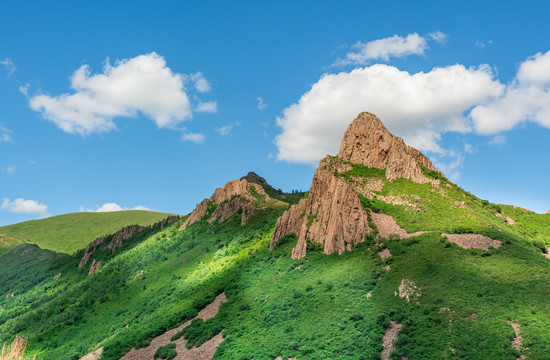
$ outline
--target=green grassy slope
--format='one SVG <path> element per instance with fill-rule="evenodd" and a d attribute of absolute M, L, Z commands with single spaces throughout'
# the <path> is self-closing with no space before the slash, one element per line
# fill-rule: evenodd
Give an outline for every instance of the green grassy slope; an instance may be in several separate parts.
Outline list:
<path fill-rule="evenodd" d="M 380 171 L 354 165 L 352 172 L 338 174 L 358 185 L 364 180 L 381 180 L 383 185 L 372 200 L 363 197 L 363 205 L 368 210 L 390 214 L 408 231 L 426 230 L 431 232 L 413 238 L 384 240 L 377 245 L 371 236 L 352 251 L 339 255 L 325 255 L 314 244 L 308 247 L 306 258 L 296 260 L 289 258 L 297 237 L 287 236 L 273 252 L 268 247 L 276 220 L 287 206 L 279 202 L 266 203 L 244 226 L 240 226 L 240 215 L 236 214 L 223 223 L 202 220 L 179 232 L 181 220 L 163 229 L 157 226 L 137 234 L 114 253 L 100 251 L 93 256 L 103 264 L 91 277 L 87 268 L 77 269 L 80 258 L 60 255 L 28 245 L 20 245 L 0 258 L 0 343 L 11 341 L 17 333 L 29 339 L 28 350 L 47 360 L 77 359 L 100 346 L 104 346 L 104 359 L 117 359 L 131 348 L 145 346 L 156 336 L 194 317 L 198 311 L 224 290 L 228 299 L 215 317 L 207 321 L 197 320 L 182 332 L 189 346 L 198 346 L 222 331 L 224 339 L 213 359 L 240 359 L 271 360 L 278 356 L 300 359 L 380 359 L 382 338 L 391 320 L 402 323 L 392 359 L 517 359 L 521 354 L 530 359 L 550 359 L 550 261 L 540 254 L 549 237 L 547 217 L 484 202 L 442 178 L 439 187 L 402 180 L 387 183 Z M 461 248 L 445 240 L 440 232 L 478 232 L 502 241 L 502 247 L 488 251 Z M 403 280 L 414 282 L 420 295 L 407 300 L 396 295 Z M 510 322 L 520 325 L 523 348 L 520 352 L 513 348 L 514 331 Z M 393 255 L 384 261 L 377 253 L 386 247 Z M 517 223 L 512 226 L 496 215 L 502 213 Z"/>
<path fill-rule="evenodd" d="M 0 234 L 6 234 L 25 242 L 33 242 L 42 248 L 64 253 L 71 254 L 77 250 L 83 248 L 98 237 L 115 232 L 121 228 L 132 224 L 136 224 L 144 226 L 153 224 L 173 214 L 137 210 L 98 213 L 84 212 L 61 215 L 39 220 L 34 220 L 0 227 Z"/>

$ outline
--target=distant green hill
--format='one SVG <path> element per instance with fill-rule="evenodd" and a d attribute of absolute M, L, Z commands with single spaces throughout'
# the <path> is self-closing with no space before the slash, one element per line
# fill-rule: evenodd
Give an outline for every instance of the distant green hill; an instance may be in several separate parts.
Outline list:
<path fill-rule="evenodd" d="M 123 227 L 133 224 L 144 226 L 153 224 L 173 214 L 139 210 L 128 210 L 130 211 L 107 212 L 100 213 L 84 212 L 61 215 L 39 220 L 33 220 L 2 227 L 0 227 L 0 234 L 11 235 L 0 239 L 0 248 L 10 244 L 14 245 L 18 242 L 31 242 L 45 249 L 68 254 L 72 254 L 77 250 L 83 248 L 98 237 L 116 232 Z"/>

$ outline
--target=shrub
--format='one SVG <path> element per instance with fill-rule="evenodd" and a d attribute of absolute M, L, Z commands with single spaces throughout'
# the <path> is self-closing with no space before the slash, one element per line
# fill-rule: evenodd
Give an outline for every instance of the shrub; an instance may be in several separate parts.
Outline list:
<path fill-rule="evenodd" d="M 168 344 L 169 345 L 159 347 L 157 351 L 156 351 L 154 355 L 154 359 L 163 359 L 170 360 L 174 359 L 177 355 L 176 348 L 176 344 L 172 343 Z"/>

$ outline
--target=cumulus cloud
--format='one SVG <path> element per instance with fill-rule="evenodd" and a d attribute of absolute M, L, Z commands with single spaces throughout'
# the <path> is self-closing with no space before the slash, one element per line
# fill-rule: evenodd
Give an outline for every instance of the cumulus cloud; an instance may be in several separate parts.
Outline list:
<path fill-rule="evenodd" d="M 213 101 L 209 101 L 211 102 L 199 102 L 199 103 L 195 109 L 196 112 L 209 113 L 217 113 L 217 102 Z"/>
<path fill-rule="evenodd" d="M 71 87 L 75 92 L 53 96 L 41 94 L 30 97 L 29 104 L 32 109 L 41 113 L 44 118 L 53 122 L 64 131 L 69 133 L 85 135 L 110 131 L 116 128 L 113 119 L 117 117 L 135 117 L 140 113 L 154 121 L 159 128 L 172 127 L 192 117 L 192 109 L 185 84 L 190 79 L 198 92 L 208 91 L 211 87 L 200 73 L 189 76 L 175 73 L 167 66 L 164 58 L 153 52 L 128 59 L 118 60 L 112 66 L 107 59 L 101 74 L 92 74 L 87 64 L 82 66 L 70 77 Z"/>
<path fill-rule="evenodd" d="M 405 37 L 394 35 L 391 37 L 370 41 L 365 43 L 358 42 L 352 46 L 354 51 L 347 53 L 345 59 L 339 59 L 332 65 L 337 66 L 342 66 L 351 64 L 364 65 L 370 61 L 379 59 L 387 61 L 391 58 L 399 58 L 411 55 L 423 55 L 425 50 L 429 48 L 427 39 L 430 39 L 438 43 L 442 43 L 446 41 L 447 35 L 439 31 L 430 34 L 426 37 L 421 36 L 416 33 L 409 34 Z"/>
<path fill-rule="evenodd" d="M 100 206 L 96 209 L 95 210 L 91 209 L 88 209 L 83 206 L 80 207 L 80 212 L 113 212 L 117 211 L 134 210 L 145 210 L 150 211 L 150 209 L 144 206 L 140 205 L 130 208 L 123 207 L 116 203 L 104 203 L 104 204 Z"/>
<path fill-rule="evenodd" d="M 16 68 L 12 59 L 10 58 L 5 58 L 4 60 L 0 60 L 0 65 L 3 65 L 5 68 L 7 72 L 8 76 L 14 73 L 16 69 Z"/>
<path fill-rule="evenodd" d="M 261 110 L 265 109 L 268 105 L 269 104 L 264 103 L 264 99 L 261 97 L 259 97 L 256 99 L 258 103 L 257 107 L 260 111 Z"/>
<path fill-rule="evenodd" d="M 35 215 L 39 217 L 45 217 L 49 216 L 48 211 L 47 205 L 34 200 L 27 200 L 20 198 L 16 199 L 12 201 L 8 198 L 4 198 L 0 209 L 13 213 L 24 214 L 30 214 Z"/>
<path fill-rule="evenodd" d="M 514 80 L 506 86 L 506 91 L 499 97 L 488 103 L 476 106 L 471 112 L 471 118 L 476 132 L 487 135 L 494 134 L 511 129 L 524 122 L 531 121 L 550 129 L 550 50 L 544 54 L 540 53 L 530 57 L 521 64 Z"/>
<path fill-rule="evenodd" d="M 25 97 L 28 97 L 29 93 L 30 85 L 31 84 L 27 83 L 26 84 L 19 86 L 18 89 Z"/>
<path fill-rule="evenodd" d="M 198 144 L 203 143 L 206 137 L 205 135 L 198 133 L 185 133 L 181 136 L 181 140 L 184 141 L 190 141 L 196 143 L 194 144 Z"/>
<path fill-rule="evenodd" d="M 481 49 L 483 49 L 489 45 L 492 45 L 492 40 L 485 41 L 479 40 L 478 40 L 474 42 L 474 44 L 475 46 Z"/>
<path fill-rule="evenodd" d="M 438 144 L 442 133 L 450 131 L 466 132 L 470 130 L 469 118 L 464 114 L 474 106 L 499 96 L 503 93 L 504 87 L 494 76 L 492 69 L 486 65 L 468 68 L 461 65 L 455 65 L 433 69 L 429 72 L 410 73 L 384 64 L 376 64 L 371 66 L 334 74 L 325 74 L 294 104 L 283 110 L 282 116 L 277 118 L 277 123 L 282 129 L 282 133 L 274 140 L 279 150 L 277 158 L 284 161 L 316 164 L 324 155 L 337 153 L 342 135 L 349 124 L 360 112 L 367 111 L 374 113 L 381 119 L 391 132 L 404 138 L 407 143 L 423 151 L 429 151 L 441 154 L 445 152 Z"/>

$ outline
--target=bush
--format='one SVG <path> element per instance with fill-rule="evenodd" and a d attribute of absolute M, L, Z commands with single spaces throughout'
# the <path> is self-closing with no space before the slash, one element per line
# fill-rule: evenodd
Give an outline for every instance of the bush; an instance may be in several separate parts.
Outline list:
<path fill-rule="evenodd" d="M 159 347 L 157 351 L 156 351 L 154 355 L 154 359 L 163 359 L 170 360 L 174 359 L 177 355 L 176 348 L 176 344 L 172 343 L 168 344 L 169 345 Z"/>

